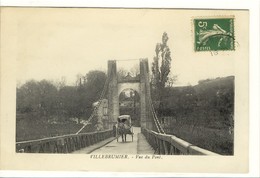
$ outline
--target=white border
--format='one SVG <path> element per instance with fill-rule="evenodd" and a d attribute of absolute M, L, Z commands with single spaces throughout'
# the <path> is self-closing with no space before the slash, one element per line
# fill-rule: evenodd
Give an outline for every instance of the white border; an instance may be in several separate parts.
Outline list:
<path fill-rule="evenodd" d="M 161 1 L 155 0 L 61 0 L 63 1 L 57 0 L 1 0 L 1 6 L 24 6 L 31 7 L 29 6 L 56 7 L 114 7 L 137 8 L 194 8 L 221 9 L 249 9 L 254 8 L 256 4 L 259 4 L 257 0 L 248 0 L 246 1 L 242 0 L 238 0 L 235 2 L 231 0 L 210 0 L 212 1 L 204 0 L 196 0 L 196 2 L 191 0 L 176 0 L 172 1 L 166 0 L 159 0 Z"/>
<path fill-rule="evenodd" d="M 65 177 L 91 177 L 123 177 L 136 176 L 140 177 L 173 176 L 182 177 L 186 176 L 201 177 L 218 177 L 222 176 L 229 177 L 260 177 L 259 166 L 259 129 L 260 131 L 259 122 L 260 117 L 259 112 L 260 107 L 259 102 L 260 95 L 259 94 L 260 89 L 259 68 L 260 64 L 259 49 L 259 10 L 260 8 L 258 0 L 235 0 L 237 1 L 229 0 L 216 0 L 212 1 L 206 0 L 177 0 L 173 1 L 165 0 L 95 0 L 62 0 L 64 1 L 56 0 L 0 0 L 0 6 L 24 6 L 31 7 L 35 6 L 52 7 L 114 7 L 137 8 L 142 8 L 146 7 L 153 8 L 177 8 L 222 9 L 250 9 L 250 71 L 250 84 L 249 88 L 250 94 L 250 120 L 249 122 L 250 130 L 249 137 L 250 135 L 249 143 L 250 159 L 249 163 L 250 168 L 248 174 L 171 174 L 165 174 L 157 173 L 159 174 L 133 173 L 114 173 L 66 172 L 53 172 L 31 171 L 0 171 L 0 177 L 5 177 L 9 176 L 16 177 L 34 177 L 38 176 L 43 177 L 49 176 L 54 177 L 60 176 Z"/>

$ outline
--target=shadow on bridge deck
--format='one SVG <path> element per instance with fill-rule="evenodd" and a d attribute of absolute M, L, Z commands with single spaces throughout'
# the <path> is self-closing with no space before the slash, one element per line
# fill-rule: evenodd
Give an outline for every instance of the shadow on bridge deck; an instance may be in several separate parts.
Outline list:
<path fill-rule="evenodd" d="M 125 154 L 154 154 L 154 150 L 152 148 L 148 143 L 142 133 L 140 127 L 134 127 L 133 130 L 134 132 L 133 141 L 132 143 L 132 139 L 130 135 L 127 135 L 126 142 L 122 142 L 121 136 L 118 140 L 118 143 L 117 141 L 114 137 L 112 138 L 107 139 L 101 142 L 86 148 L 73 152 L 75 154 Z"/>

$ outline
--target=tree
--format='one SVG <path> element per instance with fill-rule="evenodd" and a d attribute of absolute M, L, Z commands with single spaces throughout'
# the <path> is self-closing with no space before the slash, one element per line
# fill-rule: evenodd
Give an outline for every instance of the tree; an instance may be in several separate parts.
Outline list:
<path fill-rule="evenodd" d="M 39 95 L 37 82 L 33 80 L 32 80 L 30 81 L 29 81 L 24 84 L 19 88 L 17 88 L 17 108 L 16 108 L 18 112 L 23 113 L 27 113 L 32 112 L 36 110 L 37 110 L 39 103 L 37 100 L 37 95 Z"/>
<path fill-rule="evenodd" d="M 177 81 L 177 77 L 179 76 L 175 75 L 174 75 L 170 72 L 168 76 L 168 79 L 166 83 L 165 82 L 165 87 L 171 87 L 169 88 L 173 87 L 173 84 Z"/>
<path fill-rule="evenodd" d="M 140 68 L 139 64 L 135 64 L 130 70 L 130 74 L 134 77 L 140 74 Z"/>
<path fill-rule="evenodd" d="M 55 112 L 57 108 L 57 93 L 58 95 L 57 89 L 53 84 L 46 80 L 43 80 L 39 82 L 39 84 L 40 96 L 38 96 L 40 100 L 40 107 L 43 113 L 43 115 L 47 115 L 49 116 L 57 113 L 55 113 Z"/>
<path fill-rule="evenodd" d="M 27 113 L 34 112 L 39 114 L 43 116 L 49 116 L 56 113 L 55 112 L 57 107 L 57 96 L 58 92 L 56 87 L 50 82 L 46 80 L 43 80 L 39 82 L 32 80 L 27 82 L 19 88 L 17 88 L 17 111 L 21 113 Z"/>
<path fill-rule="evenodd" d="M 85 84 L 87 88 L 87 90 L 91 91 L 96 96 L 100 96 L 101 93 L 104 87 L 105 82 L 107 78 L 106 73 L 102 71 L 96 70 L 95 70 L 88 72 L 86 75 L 86 84 Z M 98 97 L 93 97 L 96 98 Z"/>
<path fill-rule="evenodd" d="M 80 108 L 87 112 L 87 116 L 89 116 L 91 114 L 92 110 L 92 104 L 98 100 L 104 88 L 104 87 L 107 77 L 106 73 L 102 71 L 97 70 L 93 70 L 93 71 L 88 72 L 85 77 L 86 79 L 86 83 L 81 87 L 79 87 L 77 91 L 78 91 L 79 98 L 78 99 L 80 104 Z"/>
<path fill-rule="evenodd" d="M 67 77 L 63 76 L 62 77 L 54 82 L 55 87 L 59 90 L 66 86 L 66 78 Z"/>
<path fill-rule="evenodd" d="M 59 112 L 60 117 L 64 118 L 77 117 L 77 108 L 76 103 L 77 105 L 76 94 L 76 88 L 73 86 L 65 86 L 59 90 L 59 108 L 60 114 Z"/>
<path fill-rule="evenodd" d="M 79 74 L 76 75 L 76 86 L 81 86 L 82 84 L 83 82 L 84 84 L 85 79 L 84 81 L 85 76 L 84 78 L 83 75 L 79 73 Z"/>
<path fill-rule="evenodd" d="M 168 76 L 170 72 L 171 68 L 171 60 L 172 62 L 171 54 L 170 50 L 167 44 L 168 39 L 169 39 L 167 34 L 168 33 L 164 32 L 162 38 L 162 43 L 157 43 L 155 50 L 156 54 L 153 61 L 152 66 L 152 72 L 153 76 L 152 77 L 153 95 L 159 104 L 159 110 L 161 107 L 161 103 L 165 87 L 167 82 L 169 78 Z"/>
<path fill-rule="evenodd" d="M 130 76 L 134 78 L 134 77 L 138 77 L 140 74 L 140 68 L 139 64 L 134 64 L 132 67 L 127 69 L 123 67 L 119 67 L 117 70 L 117 75 L 119 80 L 123 79 L 128 76 Z"/>

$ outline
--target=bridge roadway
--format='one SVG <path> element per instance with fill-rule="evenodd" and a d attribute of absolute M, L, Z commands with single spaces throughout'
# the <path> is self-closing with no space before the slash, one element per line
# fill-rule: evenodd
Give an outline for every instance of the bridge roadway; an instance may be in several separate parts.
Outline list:
<path fill-rule="evenodd" d="M 141 132 L 141 131 L 140 127 L 133 127 L 133 133 L 134 131 L 133 139 L 133 143 L 132 140 L 131 135 L 127 135 L 126 142 L 122 142 L 122 138 L 120 136 L 117 143 L 117 139 L 113 138 L 108 139 L 101 142 L 93 145 L 89 147 L 73 152 L 73 153 L 80 154 L 80 153 L 87 154 L 91 153 L 92 154 L 154 154 L 154 150 L 153 149 L 146 140 L 144 136 Z"/>

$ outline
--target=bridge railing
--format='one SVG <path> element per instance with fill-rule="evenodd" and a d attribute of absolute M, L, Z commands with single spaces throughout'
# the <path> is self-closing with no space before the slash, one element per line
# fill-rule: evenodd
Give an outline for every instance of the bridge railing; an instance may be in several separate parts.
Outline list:
<path fill-rule="evenodd" d="M 73 134 L 67 135 L 41 139 L 33 140 L 26 141 L 16 142 L 16 152 L 35 153 L 69 153 L 89 146 L 99 142 L 108 138 L 113 137 L 113 130 L 105 130 L 107 131 L 93 132 L 89 133 Z"/>
<path fill-rule="evenodd" d="M 143 128 L 141 128 L 141 132 L 143 133 L 146 138 L 148 142 L 153 148 L 155 150 L 155 154 L 166 155 L 220 155 L 215 153 L 198 147 L 193 145 L 192 144 L 172 135 L 162 134 Z"/>

